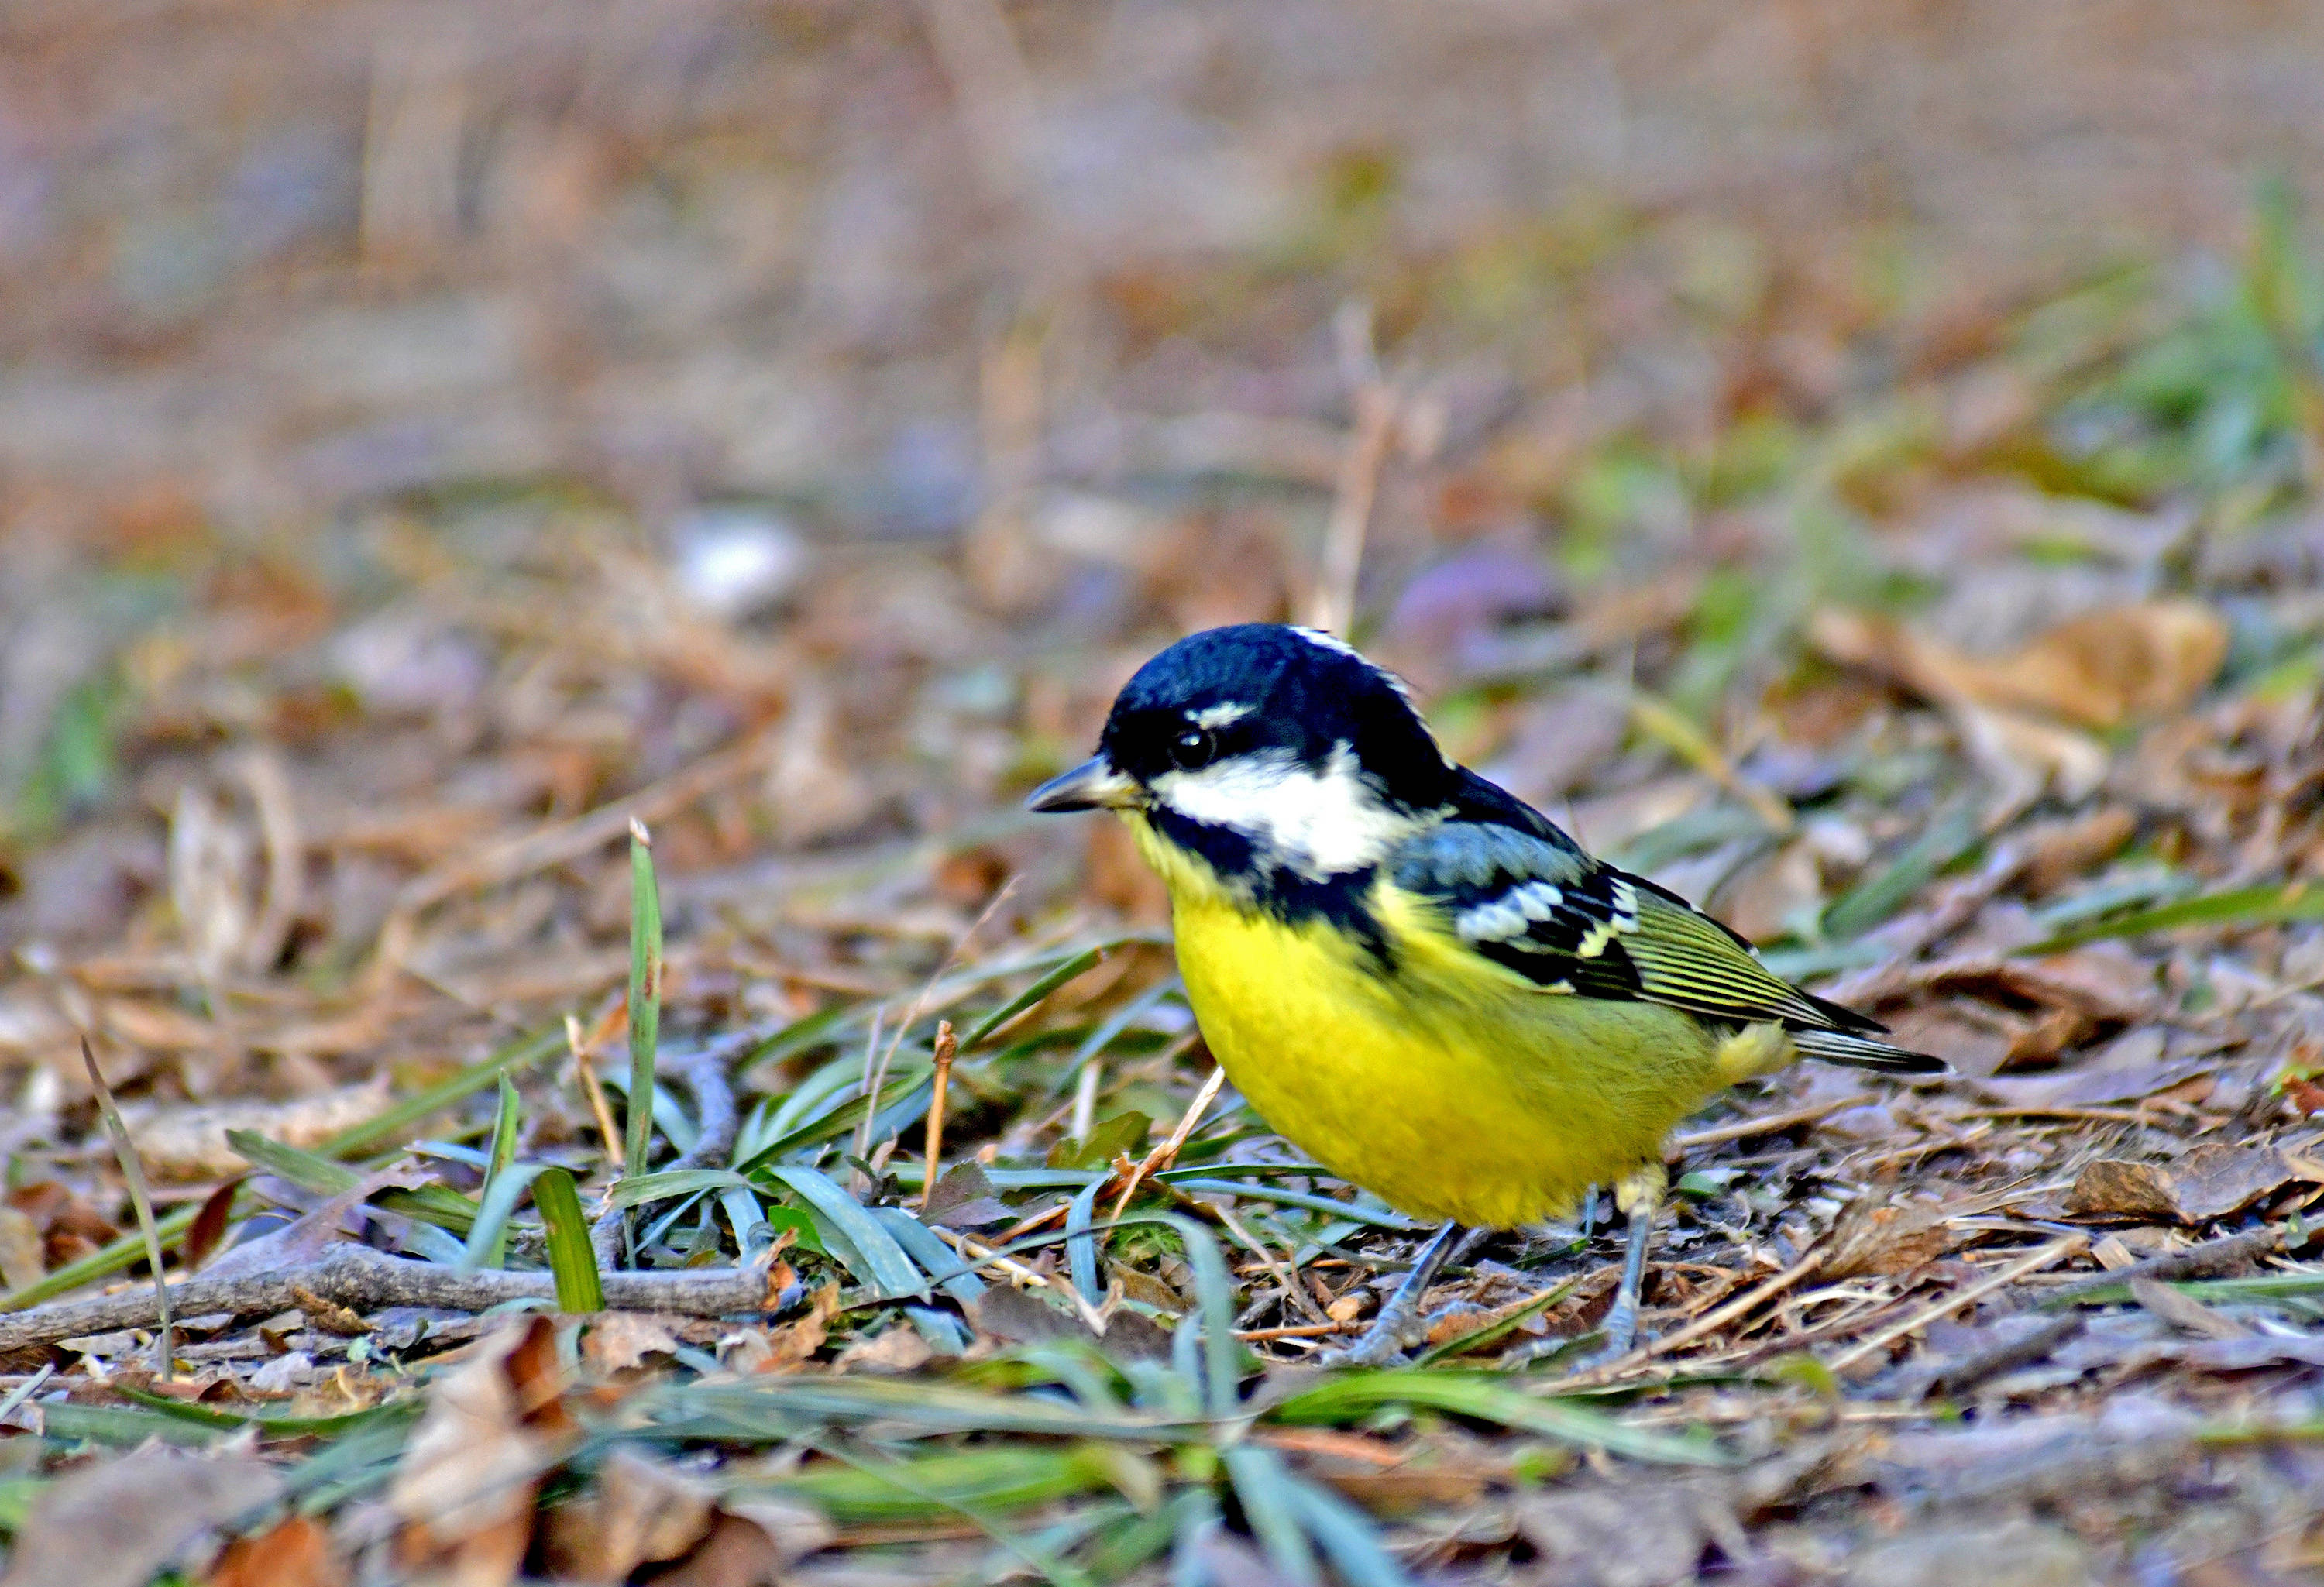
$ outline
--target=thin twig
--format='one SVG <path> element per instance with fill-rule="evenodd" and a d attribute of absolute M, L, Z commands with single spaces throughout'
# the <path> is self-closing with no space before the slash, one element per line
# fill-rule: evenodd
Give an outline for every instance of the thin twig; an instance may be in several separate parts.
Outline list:
<path fill-rule="evenodd" d="M 1256 1256 L 1272 1278 L 1314 1323 L 1325 1324 L 1331 1321 L 1295 1277 L 1267 1247 L 1248 1232 L 1229 1208 L 1215 1204 L 1211 1209 L 1233 1239 Z"/>
<path fill-rule="evenodd" d="M 590 1059 L 590 1048 L 594 1044 L 585 1038 L 576 1017 L 568 1012 L 564 1019 L 568 1049 L 574 1060 L 582 1092 L 589 1104 L 603 1138 L 608 1163 L 618 1163 L 622 1158 L 624 1144 Z"/>
<path fill-rule="evenodd" d="M 2090 1244 L 2089 1236 L 2077 1232 L 2054 1241 L 2000 1271 L 1960 1291 L 1942 1296 L 1836 1356 L 1828 1365 L 1835 1375 L 1878 1354 L 1895 1342 L 2017 1280 L 2081 1251 Z"/>
<path fill-rule="evenodd" d="M 868 1157 L 872 1144 L 871 1135 L 877 1111 L 877 1099 L 896 1053 L 946 973 L 957 963 L 980 931 L 1015 889 L 1018 879 L 1014 873 L 1006 879 L 973 920 L 964 928 L 917 994 L 873 1069 L 870 1054 L 877 1045 L 881 1010 L 875 1010 L 873 1032 L 867 1051 L 867 1070 L 862 1095 L 868 1099 L 866 1111 L 858 1127 L 855 1155 L 860 1158 Z"/>
<path fill-rule="evenodd" d="M 1863 1098 L 1851 1094 L 1787 1112 L 1762 1117 L 1746 1118 L 1701 1130 L 1672 1137 L 1671 1144 L 1681 1149 L 1692 1149 L 1729 1141 L 1780 1132 L 1798 1126 L 1815 1123 L 1845 1108 L 1859 1105 Z"/>
<path fill-rule="evenodd" d="M 1792 1265 L 1744 1295 L 1726 1302 L 1673 1333 L 1646 1342 L 1625 1357 L 1578 1376 L 1572 1382 L 1592 1384 L 1615 1378 L 1660 1355 L 1666 1354 L 1707 1335 L 1748 1315 L 1762 1304 L 1789 1289 L 1821 1268 L 1828 1254 L 1820 1248 L 1812 1248 Z"/>
<path fill-rule="evenodd" d="M 1113 1207 L 1111 1218 L 1120 1220 L 1141 1181 L 1149 1174 L 1162 1170 L 1174 1159 L 1225 1081 L 1223 1068 L 1215 1066 L 1168 1138 L 1133 1169 Z"/>
<path fill-rule="evenodd" d="M 1345 372 L 1353 377 L 1354 430 L 1342 455 L 1315 581 L 1308 602 L 1307 621 L 1311 627 L 1345 637 L 1353 616 L 1362 557 L 1380 474 L 1397 433 L 1399 404 L 1396 392 L 1379 373 L 1373 347 L 1371 314 L 1368 306 L 1350 302 L 1334 319 Z"/>
<path fill-rule="evenodd" d="M 951 1021 L 940 1020 L 934 1045 L 934 1078 L 927 1128 L 922 1207 L 924 1213 L 931 1204 L 939 1174 L 949 1077 L 959 1045 Z"/>
<path fill-rule="evenodd" d="M 2045 1306 L 2126 1286 L 2134 1278 L 2164 1281 L 2209 1275 L 2274 1251 L 2282 1242 L 2286 1232 L 2280 1228 L 2270 1227 L 2218 1239 L 2179 1251 L 2150 1258 L 2117 1270 L 2094 1275 L 2042 1291 L 2038 1302 Z"/>
<path fill-rule="evenodd" d="M 95 1097 L 124 1175 L 146 1248 L 152 1271 L 159 1327 L 154 1347 L 156 1375 L 165 1380 L 175 1376 L 171 1345 L 171 1318 L 163 1254 L 152 1211 L 150 1193 L 138 1156 L 111 1090 L 101 1073 L 86 1034 L 79 1043 Z"/>
<path fill-rule="evenodd" d="M 178 1315 L 264 1316 L 297 1306 L 297 1288 L 360 1313 L 389 1306 L 425 1306 L 475 1313 L 514 1301 L 555 1298 L 553 1274 L 484 1269 L 463 1274 L 447 1266 L 393 1257 L 360 1244 L 342 1242 L 310 1262 L 220 1278 L 204 1276 L 169 1286 L 167 1298 Z M 771 1304 L 767 1273 L 757 1269 L 707 1269 L 661 1272 L 606 1272 L 602 1278 L 607 1308 L 713 1316 L 763 1311 Z M 161 1299 L 152 1291 L 138 1290 L 0 1315 L 0 1352 L 51 1343 L 59 1340 L 156 1324 Z"/>
<path fill-rule="evenodd" d="M 1105 1319 L 1071 1283 L 1060 1281 L 961 1233 L 938 1226 L 933 1230 L 940 1238 L 952 1244 L 964 1261 L 974 1267 L 992 1267 L 1017 1282 L 1052 1290 L 1068 1301 L 1093 1333 L 1102 1335 L 1106 1328 Z"/>

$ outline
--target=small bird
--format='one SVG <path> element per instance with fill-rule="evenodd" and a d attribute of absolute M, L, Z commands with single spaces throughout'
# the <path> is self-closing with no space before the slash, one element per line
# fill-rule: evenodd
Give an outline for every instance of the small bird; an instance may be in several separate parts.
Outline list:
<path fill-rule="evenodd" d="M 1032 811 L 1115 810 L 1168 889 L 1179 968 L 1199 1028 L 1227 1075 L 1268 1124 L 1338 1176 L 1441 1226 L 1365 1337 L 1332 1359 L 1379 1363 L 1408 1346 L 1423 1294 L 1464 1229 L 1503 1229 L 1569 1213 L 1591 1186 L 1611 1185 L 1631 1226 L 1622 1284 L 1605 1326 L 1608 1356 L 1631 1348 L 1649 1229 L 1665 1184 L 1661 1147 L 1674 1125 L 1729 1084 L 1778 1070 L 1800 1055 L 1877 1070 L 1925 1075 L 1946 1066 L 1878 1040 L 1884 1026 L 1775 976 L 1741 937 L 1654 882 L 1604 863 L 1516 796 L 1445 757 L 1399 679 L 1324 632 L 1278 624 L 1240 624 L 1193 634 L 1147 661 L 1114 701 L 1095 757 L 1033 791 Z"/>

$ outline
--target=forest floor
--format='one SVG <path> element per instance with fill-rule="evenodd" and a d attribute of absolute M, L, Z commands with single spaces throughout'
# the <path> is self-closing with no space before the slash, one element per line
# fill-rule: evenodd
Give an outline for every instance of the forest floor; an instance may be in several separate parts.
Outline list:
<path fill-rule="evenodd" d="M 989 324 L 963 410 L 975 491 L 954 488 L 959 435 L 915 429 L 821 498 L 742 489 L 676 506 L 669 477 L 503 458 L 413 484 L 317 451 L 280 534 L 221 531 L 190 484 L 107 499 L 97 528 L 12 552 L 1 944 L 0 1515 L 8 1583 L 591 1582 L 1524 1582 L 1590 1587 L 2284 1582 L 2324 1580 L 2324 245 L 2291 198 L 2263 196 L 2239 254 L 1980 293 L 1921 295 L 1874 246 L 1799 249 L 1687 211 L 1591 209 L 1405 254 L 1376 241 L 1394 169 L 1352 154 L 1328 168 L 1321 208 L 1264 257 L 1037 284 Z M 1023 791 L 1088 752 L 1113 690 L 1162 643 L 1214 622 L 1323 619 L 1409 677 L 1450 752 L 1759 942 L 1770 964 L 1952 1064 L 1925 1082 L 1806 1066 L 1720 1099 L 1677 1135 L 1637 1350 L 1588 1367 L 1625 1240 L 1620 1218 L 1498 1233 L 1438 1279 L 1431 1344 L 1400 1369 L 1321 1370 L 1311 1358 L 1365 1326 L 1425 1233 L 1277 1139 L 1216 1075 L 1173 970 L 1165 901 L 1115 826 L 1020 815 Z M 1059 419 L 1065 368 L 1102 344 L 1117 406 Z M 147 1253 L 159 1245 L 175 1299 L 164 1326 Z"/>

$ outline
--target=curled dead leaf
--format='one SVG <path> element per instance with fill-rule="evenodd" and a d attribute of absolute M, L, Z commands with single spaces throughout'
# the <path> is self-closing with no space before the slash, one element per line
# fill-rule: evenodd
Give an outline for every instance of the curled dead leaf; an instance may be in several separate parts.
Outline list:
<path fill-rule="evenodd" d="M 530 1537 L 533 1499 L 540 1479 L 571 1441 L 570 1418 L 560 1418 L 555 1390 L 554 1325 L 537 1316 L 480 1341 L 466 1361 L 430 1386 L 427 1412 L 407 1444 L 386 1498 L 390 1509 L 405 1523 L 397 1553 L 406 1569 L 431 1572 L 463 1587 L 498 1587 L 514 1577 Z"/>
<path fill-rule="evenodd" d="M 2163 715 L 2184 708 L 2211 682 L 2226 656 L 2229 634 L 2225 619 L 2209 606 L 2192 601 L 2152 601 L 2100 609 L 2061 623 L 2006 656 L 1976 658 L 1903 623 L 1876 614 L 1828 610 L 1816 614 L 1810 630 L 1814 641 L 1833 660 L 1877 670 L 1949 709 L 1964 705 L 2054 717 L 2083 727 L 2109 728 L 2135 715 Z"/>
<path fill-rule="evenodd" d="M 638 1368 L 649 1354 L 670 1354 L 679 1347 L 680 1342 L 667 1322 L 650 1313 L 612 1311 L 598 1315 L 589 1324 L 582 1341 L 583 1359 L 595 1373 L 609 1376 Z"/>
<path fill-rule="evenodd" d="M 2237 1212 L 2291 1182 L 2296 1176 L 2282 1152 L 2271 1148 L 2215 1143 L 2200 1146 L 2171 1164 L 2104 1158 L 2084 1166 L 2067 1197 L 2067 1209 L 2079 1213 L 2152 1219 L 2168 1218 L 2193 1225 Z"/>
<path fill-rule="evenodd" d="M 1959 1241 L 1941 1208 L 1895 1204 L 1875 1194 L 1858 1197 L 1844 1208 L 1827 1241 L 1822 1271 L 1827 1278 L 1839 1278 L 1869 1274 L 1895 1275 L 1910 1272 L 1946 1255 Z"/>
<path fill-rule="evenodd" d="M 721 1362 L 738 1372 L 775 1374 L 798 1371 L 810 1362 L 828 1337 L 829 1324 L 838 1309 L 839 1287 L 828 1283 L 813 1296 L 807 1315 L 780 1326 L 748 1325 L 728 1335 L 718 1342 Z"/>
<path fill-rule="evenodd" d="M 379 1115 L 394 1101 L 386 1075 L 370 1082 L 281 1103 L 248 1100 L 195 1106 L 124 1106 L 123 1112 L 145 1167 L 158 1178 L 179 1181 L 228 1177 L 246 1173 L 251 1165 L 226 1143 L 229 1130 L 247 1130 L 300 1149 L 311 1149 Z"/>
<path fill-rule="evenodd" d="M 553 1579 L 594 1583 L 623 1582 L 639 1566 L 682 1557 L 709 1533 L 714 1520 L 712 1493 L 706 1487 L 637 1450 L 617 1446 L 601 1466 L 594 1491 L 583 1499 L 550 1508 L 543 1513 L 543 1548 Z"/>
<path fill-rule="evenodd" d="M 324 1527 L 309 1516 L 293 1515 L 265 1533 L 232 1541 L 211 1569 L 206 1587 L 344 1587 L 348 1579 L 346 1566 Z"/>
<path fill-rule="evenodd" d="M 280 1495 L 282 1479 L 272 1468 L 246 1453 L 205 1459 L 151 1444 L 118 1459 L 100 1461 L 69 1473 L 43 1493 L 18 1533 L 0 1587 L 140 1587 L 204 1532 L 224 1526 Z"/>

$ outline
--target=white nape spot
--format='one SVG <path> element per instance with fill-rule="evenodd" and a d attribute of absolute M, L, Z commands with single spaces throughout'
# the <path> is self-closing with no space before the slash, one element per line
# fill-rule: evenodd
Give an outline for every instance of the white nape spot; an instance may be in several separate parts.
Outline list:
<path fill-rule="evenodd" d="M 1293 625 L 1292 632 L 1319 648 L 1356 660 L 1392 688 L 1409 704 L 1414 703 L 1410 687 L 1400 677 L 1371 661 L 1349 643 L 1322 630 L 1303 626 Z"/>
<path fill-rule="evenodd" d="M 1217 704 L 1189 712 L 1186 718 L 1193 726 L 1207 730 L 1215 730 L 1229 725 L 1252 714 L 1256 707 L 1248 704 L 1232 702 Z"/>
<path fill-rule="evenodd" d="M 1257 844 L 1266 857 L 1315 880 L 1360 870 L 1379 863 L 1392 849 L 1434 817 L 1405 814 L 1388 807 L 1360 773 L 1351 745 L 1342 740 L 1319 771 L 1303 765 L 1288 751 L 1272 750 L 1231 757 L 1197 770 L 1171 770 L 1151 780 L 1150 789 L 1160 803 L 1190 820 L 1238 832 Z"/>

